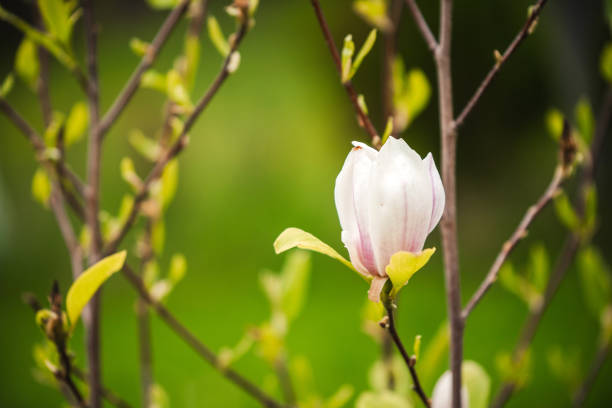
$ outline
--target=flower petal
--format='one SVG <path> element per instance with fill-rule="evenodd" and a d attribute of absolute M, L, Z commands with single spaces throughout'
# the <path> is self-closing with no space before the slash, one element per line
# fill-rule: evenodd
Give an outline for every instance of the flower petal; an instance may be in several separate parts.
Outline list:
<path fill-rule="evenodd" d="M 370 288 L 368 292 L 368 298 L 373 302 L 379 302 L 381 293 L 384 286 L 388 278 L 384 277 L 375 277 L 372 279 Z"/>
<path fill-rule="evenodd" d="M 348 250 L 352 262 L 359 271 L 365 274 L 375 273 L 375 264 L 369 230 L 369 213 L 368 186 L 369 176 L 372 164 L 378 152 L 362 143 L 354 142 L 355 146 L 349 154 L 336 180 L 335 193 L 335 200 L 342 230 L 342 240 Z"/>
<path fill-rule="evenodd" d="M 432 154 L 430 152 L 423 161 L 429 172 L 433 198 L 432 209 L 428 232 L 431 232 L 437 225 L 443 213 L 445 202 L 445 191 L 437 168 L 436 167 Z"/>
<path fill-rule="evenodd" d="M 377 156 L 370 174 L 370 232 L 378 273 L 385 276 L 385 268 L 389 263 L 392 255 L 399 251 L 420 252 L 428 234 L 432 210 L 431 179 L 427 168 L 418 154 L 407 145 L 405 141 L 390 137 Z"/>

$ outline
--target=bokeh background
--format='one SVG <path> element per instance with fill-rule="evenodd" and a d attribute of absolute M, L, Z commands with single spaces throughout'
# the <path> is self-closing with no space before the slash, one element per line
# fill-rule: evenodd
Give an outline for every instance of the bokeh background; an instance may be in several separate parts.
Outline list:
<path fill-rule="evenodd" d="M 272 241 L 287 226 L 302 227 L 341 250 L 340 231 L 333 200 L 333 183 L 353 140 L 367 141 L 339 81 L 310 5 L 307 0 L 261 1 L 256 25 L 243 43 L 241 68 L 229 80 L 193 128 L 190 146 L 181 156 L 179 191 L 166 216 L 167 240 L 163 265 L 175 251 L 184 253 L 189 264 L 187 276 L 168 299 L 168 307 L 212 349 L 235 344 L 248 326 L 267 319 L 268 307 L 257 280 L 262 268 L 279 269 L 284 258 L 273 253 Z M 465 301 L 480 282 L 501 246 L 527 208 L 546 187 L 557 157 L 555 143 L 546 133 L 544 114 L 553 105 L 570 114 L 580 95 L 589 97 L 597 111 L 605 88 L 598 67 L 600 49 L 609 37 L 600 1 L 550 1 L 535 32 L 512 57 L 461 130 L 458 155 L 459 216 L 462 292 Z M 30 146 L 4 116 L 0 120 L 0 407 L 53 407 L 62 404 L 62 395 L 32 379 L 32 347 L 42 336 L 20 294 L 30 290 L 43 299 L 55 278 L 67 289 L 71 275 L 68 257 L 52 215 L 31 199 L 30 185 L 35 166 Z M 307 305 L 288 337 L 290 352 L 310 359 L 318 391 L 328 396 L 344 383 L 353 384 L 358 392 L 368 387 L 367 371 L 379 354 L 379 347 L 361 331 L 361 313 L 367 289 L 363 282 L 336 262 L 322 256 L 313 256 L 313 271 Z M 510 406 L 565 406 L 570 401 L 565 385 L 550 373 L 546 352 L 554 345 L 580 354 L 584 370 L 594 354 L 599 326 L 586 310 L 575 269 L 571 270 L 543 321 L 533 347 L 534 367 L 530 384 L 512 399 Z M 497 2 L 469 0 L 456 3 L 453 51 L 454 98 L 456 110 L 462 107 L 493 62 L 492 50 L 505 48 L 524 21 L 528 1 Z M 174 407 L 229 406 L 256 406 L 254 402 L 218 375 L 159 321 L 153 317 L 154 376 L 168 392 Z M 101 30 L 99 47 L 102 107 L 105 111 L 139 60 L 128 48 L 129 38 L 151 39 L 166 13 L 153 11 L 143 2 L 104 1 L 96 3 Z M 134 290 L 118 275 L 105 286 L 103 302 L 103 382 L 136 405 L 140 398 Z M 493 378 L 493 391 L 499 383 L 494 356 L 513 347 L 528 309 L 514 296 L 496 284 L 466 324 L 465 357 L 481 363 Z M 127 186 L 120 181 L 119 160 L 126 155 L 133 156 L 142 175 L 147 166 L 129 146 L 126 135 L 135 127 L 152 133 L 162 122 L 163 95 L 141 89 L 109 134 L 105 144 L 102 179 L 102 206 L 115 214 Z M 446 316 L 441 256 L 436 255 L 426 269 L 416 275 L 400 299 L 399 331 L 407 343 L 421 333 L 425 347 Z M 382 45 L 379 41 L 356 76 L 354 85 L 365 94 L 376 127 L 383 128 L 380 104 Z M 511 257 L 515 264 L 523 265 L 530 245 L 542 241 L 554 257 L 566 233 L 550 207 L 535 221 L 527 239 Z M 607 141 L 599 174 L 600 230 L 594 240 L 609 260 L 612 234 L 610 160 L 612 144 Z M 407 67 L 422 67 L 430 81 L 436 81 L 432 59 L 406 11 L 397 43 Z M 360 45 L 370 28 L 352 12 L 350 1 L 322 1 L 337 44 L 349 32 Z M 439 151 L 435 85 L 429 107 L 402 136 L 421 154 Z M 70 75 L 53 62 L 51 89 L 54 108 L 65 111 L 83 97 Z M 204 91 L 222 62 L 203 32 L 203 59 L 197 78 L 195 95 Z M 10 71 L 21 34 L 0 22 L 0 77 Z M 43 126 L 35 96 L 21 83 L 8 98 L 39 130 Z M 605 364 L 588 404 L 605 407 L 611 396 L 612 363 Z M 182 47 L 184 23 L 168 41 L 156 66 L 166 70 Z M 237 368 L 261 384 L 270 370 L 252 354 L 239 362 Z M 71 164 L 83 175 L 86 145 L 83 141 L 70 152 Z M 30 19 L 30 3 L 2 0 L 3 7 Z M 225 1 L 212 1 L 211 9 L 228 33 L 233 24 L 222 12 Z M 437 2 L 421 1 L 424 14 L 437 32 Z M 81 329 L 73 341 L 78 363 L 83 363 Z M 83 35 L 79 26 L 73 43 L 82 56 Z M 429 237 L 429 244 L 439 246 L 439 232 Z M 446 359 L 436 372 L 446 370 Z"/>

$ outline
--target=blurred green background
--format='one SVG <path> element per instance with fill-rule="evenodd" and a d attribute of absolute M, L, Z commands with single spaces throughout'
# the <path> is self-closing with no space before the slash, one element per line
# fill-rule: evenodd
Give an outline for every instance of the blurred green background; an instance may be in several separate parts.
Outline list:
<path fill-rule="evenodd" d="M 179 191 L 167 214 L 164 266 L 175 251 L 184 253 L 189 264 L 186 278 L 168 298 L 168 307 L 213 350 L 238 342 L 245 329 L 268 318 L 268 307 L 257 280 L 262 268 L 279 269 L 284 258 L 273 253 L 272 241 L 288 225 L 304 228 L 338 249 L 343 249 L 333 198 L 334 181 L 353 140 L 367 141 L 367 135 L 357 127 L 352 108 L 340 84 L 308 0 L 263 1 L 257 14 L 257 23 L 241 47 L 242 63 L 192 130 L 190 147 L 181 155 Z M 600 2 L 550 1 L 535 32 L 510 59 L 460 132 L 458 157 L 459 217 L 463 301 L 471 295 L 505 240 L 527 208 L 547 185 L 557 158 L 555 144 L 545 131 L 544 113 L 554 105 L 570 115 L 580 95 L 589 97 L 597 111 L 605 88 L 598 68 L 599 52 L 609 36 Z M 43 338 L 30 310 L 21 303 L 21 293 L 30 290 L 43 299 L 55 278 L 66 291 L 71 279 L 69 259 L 52 215 L 31 199 L 30 185 L 35 166 L 30 146 L 4 116 L 0 120 L 0 407 L 52 407 L 61 405 L 62 396 L 32 378 L 32 346 Z M 313 256 L 313 273 L 307 305 L 287 338 L 291 354 L 307 356 L 312 365 L 318 390 L 328 396 L 344 383 L 353 384 L 358 392 L 368 387 L 367 371 L 379 354 L 379 348 L 360 328 L 367 287 L 340 264 L 323 256 Z M 547 363 L 547 351 L 554 345 L 580 353 L 584 370 L 596 351 L 598 323 L 587 313 L 575 270 L 571 270 L 545 317 L 533 347 L 534 367 L 530 384 L 512 399 L 510 406 L 568 406 L 569 397 L 565 385 L 552 375 Z M 498 2 L 468 0 L 456 2 L 453 51 L 454 101 L 459 111 L 492 64 L 492 50 L 505 48 L 524 21 L 528 1 Z M 153 322 L 154 377 L 169 393 L 173 407 L 256 406 L 255 402 L 216 373 L 154 317 Z M 129 38 L 151 39 L 166 13 L 153 11 L 144 2 L 96 1 L 101 32 L 99 48 L 102 108 L 106 110 L 139 60 L 128 48 Z M 103 296 L 103 383 L 136 405 L 140 402 L 134 290 L 118 275 L 106 284 Z M 493 378 L 493 391 L 499 383 L 494 356 L 513 347 L 527 312 L 525 304 L 496 284 L 467 322 L 464 356 L 482 364 Z M 126 154 L 135 158 L 140 175 L 148 168 L 127 143 L 127 132 L 136 127 L 150 134 L 160 127 L 164 97 L 150 90 L 140 90 L 105 140 L 102 175 L 102 205 L 115 214 L 128 185 L 120 181 L 119 162 Z M 425 348 L 445 317 L 443 272 L 439 253 L 409 284 L 400 301 L 399 332 L 407 343 L 421 333 Z M 382 42 L 378 42 L 354 80 L 357 89 L 365 94 L 375 124 L 382 130 L 380 95 Z M 407 67 L 421 67 L 434 85 L 435 72 L 429 53 L 408 14 L 404 12 L 397 45 Z M 402 136 L 422 155 L 432 150 L 437 161 L 439 148 L 436 93 L 433 85 L 432 103 Z M 566 235 L 550 208 L 534 224 L 527 239 L 510 258 L 523 266 L 531 243 L 544 242 L 554 258 Z M 595 241 L 609 261 L 612 238 L 610 145 L 607 141 L 599 174 L 601 227 Z M 360 45 L 370 28 L 352 12 L 350 1 L 322 1 L 337 44 L 349 32 Z M 51 89 L 54 108 L 65 112 L 83 96 L 71 76 L 53 62 Z M 203 32 L 202 63 L 196 80 L 195 95 L 202 94 L 219 68 L 222 60 Z M 20 83 L 8 100 L 39 129 L 43 128 L 36 96 Z M 0 23 L 0 78 L 10 71 L 21 35 L 10 26 Z M 605 406 L 611 398 L 612 363 L 605 364 L 588 405 Z M 261 385 L 271 371 L 252 354 L 239 362 L 236 368 Z M 156 65 L 166 70 L 182 47 L 184 23 L 170 39 Z M 80 174 L 84 174 L 85 142 L 71 149 L 68 159 Z M 211 1 L 211 10 L 228 33 L 233 22 L 221 11 L 226 1 Z M 2 0 L 2 6 L 28 19 L 31 3 Z M 437 2 L 421 1 L 424 13 L 436 32 Z M 84 364 L 81 328 L 72 342 L 79 364 Z M 82 56 L 83 38 L 80 24 L 75 34 L 74 45 Z M 440 247 L 437 229 L 427 242 Z M 445 359 L 436 374 L 447 369 Z"/>

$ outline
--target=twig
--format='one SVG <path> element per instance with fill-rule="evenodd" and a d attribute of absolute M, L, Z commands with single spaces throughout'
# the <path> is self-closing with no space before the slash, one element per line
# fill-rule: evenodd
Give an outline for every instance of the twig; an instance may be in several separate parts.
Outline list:
<path fill-rule="evenodd" d="M 595 356 L 590 365 L 588 373 L 580 386 L 573 399 L 573 407 L 582 407 L 586 401 L 586 399 L 592 388 L 607 358 L 610 351 L 610 343 L 608 342 L 599 347 Z"/>
<path fill-rule="evenodd" d="M 345 89 L 357 114 L 360 123 L 371 137 L 372 141 L 372 145 L 379 148 L 381 141 L 378 133 L 372 123 L 368 115 L 361 107 L 358 101 L 358 96 L 350 80 L 343 83 Z M 341 74 L 342 68 L 341 60 L 339 52 L 335 44 L 327 23 L 324 16 L 318 0 L 311 0 L 316 16 L 322 31 L 323 35 L 332 55 L 338 73 Z"/>
<path fill-rule="evenodd" d="M 446 198 L 446 203 L 440 226 L 443 248 L 447 306 L 447 311 L 450 327 L 450 367 L 452 374 L 452 408 L 461 408 L 461 388 L 463 341 L 463 321 L 461 317 L 461 299 L 457 234 L 456 207 L 456 154 L 457 136 L 453 121 L 453 108 L 451 62 L 452 14 L 452 0 L 440 0 L 440 19 L 439 46 L 435 55 L 438 81 L 440 136 L 441 134 L 441 152 L 442 182 L 445 188 Z"/>
<path fill-rule="evenodd" d="M 427 45 L 431 52 L 435 54 L 438 49 L 438 44 L 433 34 L 419 8 L 415 0 L 406 0 L 406 3 L 410 10 L 416 25 L 424 39 Z"/>
<path fill-rule="evenodd" d="M 139 64 L 134 71 L 126 84 L 122 90 L 100 122 L 98 129 L 101 138 L 103 138 L 107 131 L 116 120 L 135 93 L 139 86 L 142 76 L 151 66 L 171 33 L 188 7 L 190 0 L 182 0 L 170 13 L 160 28 Z"/>
<path fill-rule="evenodd" d="M 425 406 L 429 408 L 431 403 L 421 385 L 415 368 L 416 360 L 415 358 L 409 356 L 397 332 L 395 323 L 394 312 L 394 307 L 391 301 L 384 301 L 383 303 L 387 313 L 387 319 L 384 319 L 380 325 L 387 329 L 406 364 L 410 372 L 413 382 L 413 389 L 417 394 Z"/>
<path fill-rule="evenodd" d="M 504 52 L 502 56 L 498 59 L 463 109 L 455 121 L 454 125 L 456 128 L 460 127 L 479 100 L 484 92 L 490 84 L 493 79 L 499 71 L 501 67 L 514 52 L 522 42 L 531 32 L 532 28 L 537 22 L 538 17 L 540 14 L 547 1 L 548 0 L 540 0 L 533 7 L 530 12 L 529 16 L 522 28 L 517 35 Z"/>
<path fill-rule="evenodd" d="M 146 302 L 142 297 L 138 297 L 136 309 L 138 324 L 139 355 L 141 375 L 141 405 L 144 407 L 149 407 L 150 403 L 151 388 L 153 383 L 152 364 L 152 356 L 150 318 L 148 307 Z M 146 265 L 153 257 L 153 252 L 151 243 L 152 223 L 149 218 L 146 225 L 143 240 L 144 245 L 142 258 L 140 264 L 140 276 L 143 276 Z"/>
<path fill-rule="evenodd" d="M 522 330 L 521 337 L 514 350 L 513 355 L 514 361 L 521 361 L 529 347 L 535 335 L 543 315 L 553 298 L 582 243 L 583 237 L 575 232 L 570 232 L 561 251 L 544 293 L 543 299 L 538 305 L 536 309 L 530 313 Z M 591 145 L 591 160 L 587 162 L 578 187 L 579 195 L 578 205 L 576 207 L 577 214 L 582 218 L 584 214 L 587 190 L 593 182 L 594 173 L 599 163 L 601 148 L 611 119 L 612 97 L 612 88 L 609 88 L 597 120 L 594 139 Z M 502 407 L 512 396 L 516 388 L 516 384 L 510 380 L 501 385 L 500 390 L 493 400 L 492 407 Z"/>
<path fill-rule="evenodd" d="M 535 218 L 544 208 L 548 203 L 552 201 L 566 177 L 561 165 L 557 165 L 552 179 L 545 191 L 535 204 L 530 206 L 517 227 L 509 239 L 503 244 L 501 249 L 483 281 L 477 290 L 473 295 L 463 310 L 461 318 L 465 321 L 473 309 L 487 292 L 496 280 L 500 269 L 514 248 L 527 234 L 528 228 Z"/>
<path fill-rule="evenodd" d="M 109 403 L 118 408 L 131 408 L 131 405 L 124 400 L 119 396 L 109 389 L 103 386 L 102 386 L 100 391 L 103 398 L 107 400 Z M 88 375 L 79 369 L 77 366 L 72 367 L 72 371 L 75 377 L 84 382 L 88 382 Z"/>
<path fill-rule="evenodd" d="M 122 272 L 126 278 L 138 292 L 141 298 L 145 300 L 153 309 L 162 320 L 186 343 L 201 357 L 228 379 L 258 401 L 265 407 L 278 408 L 285 406 L 273 399 L 255 385 L 231 368 L 224 366 L 215 353 L 214 353 L 194 336 L 184 325 L 177 320 L 174 316 L 164 305 L 153 298 L 138 275 L 126 264 L 123 268 Z"/>
<path fill-rule="evenodd" d="M 292 406 L 296 404 L 296 397 L 290 374 L 287 365 L 287 361 L 285 356 L 281 356 L 276 360 L 275 364 L 275 368 L 279 382 L 286 403 Z"/>
<path fill-rule="evenodd" d="M 136 220 L 142 203 L 147 198 L 151 184 L 160 177 L 166 165 L 185 148 L 188 142 L 188 133 L 201 113 L 207 106 L 230 74 L 229 67 L 230 62 L 243 39 L 248 29 L 248 17 L 245 15 L 231 45 L 230 51 L 224 62 L 221 70 L 207 91 L 197 104 L 194 109 L 185 122 L 182 130 L 175 143 L 161 155 L 144 181 L 139 192 L 136 194 L 132 208 L 124 224 L 114 237 L 111 238 L 104 249 L 103 254 L 107 255 L 115 251 Z"/>

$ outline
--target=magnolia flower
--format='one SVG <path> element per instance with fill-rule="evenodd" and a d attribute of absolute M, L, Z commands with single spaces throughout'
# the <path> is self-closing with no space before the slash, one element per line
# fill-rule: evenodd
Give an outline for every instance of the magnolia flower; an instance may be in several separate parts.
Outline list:
<path fill-rule="evenodd" d="M 379 151 L 359 142 L 353 142 L 354 147 L 349 154 L 336 180 L 335 191 L 335 201 L 342 230 L 341 238 L 349 253 L 351 262 L 358 272 L 372 279 L 368 295 L 371 300 L 377 302 L 383 287 L 388 278 L 387 269 L 393 255 L 401 251 L 420 254 L 429 233 L 433 230 L 440 220 L 445 205 L 445 194 L 440 177 L 430 152 L 423 160 L 404 140 L 390 137 Z"/>
<path fill-rule="evenodd" d="M 451 408 L 452 396 L 452 374 L 450 370 L 444 373 L 438 380 L 435 385 L 433 390 L 431 408 Z M 464 408 L 469 408 L 468 397 L 468 390 L 464 385 L 461 390 L 461 406 Z"/>

